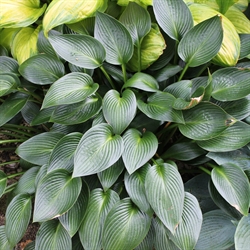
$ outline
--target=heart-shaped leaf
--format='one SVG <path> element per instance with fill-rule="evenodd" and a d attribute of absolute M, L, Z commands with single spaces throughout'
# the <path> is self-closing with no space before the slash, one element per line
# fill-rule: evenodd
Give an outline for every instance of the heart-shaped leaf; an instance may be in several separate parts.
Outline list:
<path fill-rule="evenodd" d="M 142 134 L 142 133 L 135 129 L 128 129 L 123 136 L 124 144 L 124 151 L 122 154 L 122 158 L 126 168 L 129 174 L 131 174 L 146 163 L 154 156 L 157 150 L 158 146 L 158 141 L 156 137 L 152 132 L 148 131 Z"/>
<path fill-rule="evenodd" d="M 236 229 L 235 236 L 235 248 L 238 249 L 248 249 L 250 242 L 250 214 L 247 215 L 249 216 L 244 216 L 239 222 Z"/>
<path fill-rule="evenodd" d="M 101 43 L 93 37 L 85 35 L 67 34 L 63 35 L 49 35 L 49 40 L 54 49 L 62 58 L 71 63 L 78 66 L 89 69 L 94 69 L 101 66 L 104 60 L 106 55 L 105 50 Z"/>
<path fill-rule="evenodd" d="M 158 23 L 167 35 L 171 37 L 173 39 L 179 41 L 185 33 L 193 27 L 193 20 L 190 12 L 186 4 L 181 0 L 154 0 L 153 3 L 153 8 L 156 19 Z"/>
<path fill-rule="evenodd" d="M 133 55 L 133 42 L 131 37 L 128 31 L 119 21 L 112 17 L 107 14 L 101 13 L 102 12 L 97 12 L 96 16 L 94 34 L 95 38 L 100 41 L 103 45 L 107 53 L 106 58 L 106 62 L 117 65 L 125 65 Z"/>
<path fill-rule="evenodd" d="M 135 116 L 137 108 L 136 97 L 133 91 L 126 89 L 120 96 L 119 92 L 115 90 L 111 90 L 106 93 L 103 99 L 103 107 L 102 105 L 103 114 L 108 124 L 112 126 L 114 133 L 119 134 L 121 134 L 129 125 Z"/>
<path fill-rule="evenodd" d="M 0 199 L 3 194 L 7 185 L 7 176 L 1 169 L 0 172 Z"/>
<path fill-rule="evenodd" d="M 115 163 L 120 157 L 123 151 L 123 141 L 120 135 L 114 135 L 113 131 L 110 125 L 102 123 L 95 126 L 90 129 L 84 134 L 79 143 L 75 153 L 74 163 L 74 167 L 73 176 L 82 176 L 94 174 L 102 171 L 106 169 Z"/>
<path fill-rule="evenodd" d="M 129 198 L 125 198 L 117 203 L 111 210 L 108 214 L 104 224 L 103 235 L 103 249 L 117 249 L 122 250 L 133 249 L 144 239 L 148 232 L 150 225 L 151 220 L 149 216 L 141 211 L 135 206 L 134 206 L 132 202 Z"/>
<path fill-rule="evenodd" d="M 91 191 L 91 192 L 87 210 L 85 215 L 84 220 L 80 228 L 79 233 L 80 239 L 82 244 L 85 249 L 89 249 L 102 250 L 102 238 L 104 222 L 108 213 L 119 200 L 119 195 L 112 190 L 108 190 L 104 192 L 100 189 L 95 189 Z"/>
<path fill-rule="evenodd" d="M 42 108 L 47 108 L 53 106 L 78 103 L 82 101 L 91 95 L 95 93 L 99 86 L 97 83 L 94 83 L 92 78 L 88 74 L 77 72 L 73 72 L 64 76 L 57 81 L 52 84 L 45 96 L 43 103 Z"/>
<path fill-rule="evenodd" d="M 58 217 L 69 210 L 73 206 L 77 199 L 81 191 L 82 183 L 80 178 L 72 178 L 71 174 L 67 170 L 63 169 L 59 169 L 51 172 L 46 175 L 38 184 L 36 192 L 34 210 L 33 221 L 38 222 L 49 220 L 55 217 Z"/>
<path fill-rule="evenodd" d="M 173 165 L 166 163 L 161 164 L 152 166 L 148 171 L 146 176 L 145 183 L 145 187 L 147 198 L 151 206 L 156 214 L 168 229 L 174 234 L 177 227 L 181 220 L 181 216 L 183 211 L 184 201 L 184 189 L 183 182 L 179 173 L 177 169 Z"/>
<path fill-rule="evenodd" d="M 231 163 L 226 163 L 214 168 L 211 173 L 212 180 L 216 188 L 221 195 L 230 205 L 234 207 L 245 216 L 246 214 L 247 216 L 250 202 L 250 190 L 249 181 L 246 175 L 242 169 L 236 165 Z"/>

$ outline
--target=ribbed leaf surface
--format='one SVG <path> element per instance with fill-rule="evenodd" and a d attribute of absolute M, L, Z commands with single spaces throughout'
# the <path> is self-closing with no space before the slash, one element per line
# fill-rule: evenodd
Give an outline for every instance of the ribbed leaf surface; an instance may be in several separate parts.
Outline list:
<path fill-rule="evenodd" d="M 151 220 L 148 215 L 140 211 L 137 207 L 133 205 L 132 201 L 128 198 L 125 198 L 117 203 L 111 210 L 107 216 L 104 226 L 103 233 L 103 249 L 117 249 L 121 250 L 134 249 L 144 239 L 147 234 L 149 230 Z"/>
<path fill-rule="evenodd" d="M 1 169 L 0 172 L 0 197 L 2 196 L 4 192 L 7 185 L 7 176 Z"/>
<path fill-rule="evenodd" d="M 249 215 L 241 218 L 243 219 L 240 220 L 238 225 L 236 229 L 235 236 L 235 248 L 238 249 L 248 249 L 250 244 L 250 214 L 247 214 Z"/>
<path fill-rule="evenodd" d="M 33 217 L 33 221 L 40 222 L 44 221 L 49 220 L 55 217 L 58 217 L 69 210 L 73 206 L 77 199 L 80 193 L 81 189 L 82 183 L 80 178 L 72 178 L 71 174 L 66 170 L 62 169 L 58 169 L 51 172 L 46 175 L 38 184 L 36 192 L 35 201 L 34 213 Z"/>
<path fill-rule="evenodd" d="M 111 126 L 107 124 L 102 123 L 95 126 L 90 129 L 84 134 L 79 143 L 75 153 L 74 166 L 73 177 L 82 176 L 94 174 L 102 171 L 106 169 L 115 163 L 120 157 L 123 151 L 123 141 L 120 135 L 114 135 Z"/>
<path fill-rule="evenodd" d="M 18 75 L 19 74 L 18 69 L 19 66 L 17 61 L 14 59 L 10 57 L 6 56 L 0 56 L 0 74 L 5 73 L 13 73 Z"/>
<path fill-rule="evenodd" d="M 150 228 L 146 236 L 143 240 L 135 249 L 136 250 L 152 250 L 154 247 L 155 231 L 153 224 L 151 222 Z"/>
<path fill-rule="evenodd" d="M 5 229 L 5 225 L 1 225 L 3 226 L 0 226 L 0 249 L 3 250 L 13 250 L 13 247 L 15 247 L 9 244 L 11 243 L 9 243 L 7 238 Z"/>
<path fill-rule="evenodd" d="M 6 73 L 7 74 L 2 73 L 2 75 L 0 72 L 0 96 L 4 96 L 7 95 L 12 92 L 16 92 L 17 87 L 17 83 L 15 78 L 12 76 Z"/>
<path fill-rule="evenodd" d="M 250 34 L 240 34 L 241 47 L 240 48 L 240 58 L 238 59 L 242 59 L 244 58 L 250 54 L 250 43 L 249 45 Z"/>

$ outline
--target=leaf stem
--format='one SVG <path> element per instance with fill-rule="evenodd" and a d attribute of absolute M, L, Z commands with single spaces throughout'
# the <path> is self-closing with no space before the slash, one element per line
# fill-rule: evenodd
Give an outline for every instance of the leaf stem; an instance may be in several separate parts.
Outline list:
<path fill-rule="evenodd" d="M 116 88 L 112 80 L 107 72 L 103 66 L 100 66 L 100 68 L 103 73 L 107 79 L 113 89 L 117 89 Z"/>
<path fill-rule="evenodd" d="M 197 167 L 200 169 L 204 172 L 211 176 L 211 171 L 210 171 L 207 169 L 201 166 Z"/>
<path fill-rule="evenodd" d="M 189 67 L 189 64 L 187 63 L 182 71 L 180 76 L 178 80 L 179 81 L 181 81 L 184 75 Z"/>
<path fill-rule="evenodd" d="M 14 163 L 20 162 L 20 160 L 16 160 L 12 161 L 0 163 L 0 166 L 2 166 Z M 10 178 L 12 178 L 11 176 Z M 8 177 L 9 179 L 9 176 Z"/>
<path fill-rule="evenodd" d="M 14 134 L 10 132 L 2 131 L 1 130 L 1 134 L 4 135 L 5 135 L 17 138 L 22 139 L 27 139 L 27 137 L 19 134 Z"/>
<path fill-rule="evenodd" d="M 20 172 L 7 176 L 8 179 L 14 178 L 14 177 L 22 175 L 26 172 L 23 171 L 21 172 Z"/>
<path fill-rule="evenodd" d="M 33 92 L 31 92 L 21 88 L 16 89 L 20 92 L 30 95 L 39 101 L 39 103 L 42 103 L 43 101 L 43 99 L 38 95 Z"/>
<path fill-rule="evenodd" d="M 12 128 L 17 129 L 32 131 L 37 132 L 35 133 L 39 133 L 41 132 L 40 130 L 33 127 L 23 126 L 24 125 L 11 124 L 7 123 L 9 124 L 5 124 L 1 127 L 4 128 L 8 129 L 6 130 L 11 130 Z M 18 130 L 14 132 L 21 132 L 19 133 L 23 132 L 26 133 L 23 131 Z M 30 134 L 27 133 L 27 134 L 30 138 Z"/>
<path fill-rule="evenodd" d="M 123 76 L 124 80 L 124 85 L 127 81 L 127 77 L 126 66 L 124 63 L 121 65 L 122 67 Z"/>
<path fill-rule="evenodd" d="M 18 183 L 19 182 L 16 182 L 12 184 L 8 186 L 7 186 L 3 194 L 6 194 L 14 190 L 16 186 Z"/>
<path fill-rule="evenodd" d="M 25 139 L 9 139 L 7 140 L 0 140 L 0 144 L 12 143 L 23 142 L 27 140 Z"/>
<path fill-rule="evenodd" d="M 138 61 L 138 72 L 142 71 L 141 70 L 141 42 L 139 42 L 137 46 Z"/>

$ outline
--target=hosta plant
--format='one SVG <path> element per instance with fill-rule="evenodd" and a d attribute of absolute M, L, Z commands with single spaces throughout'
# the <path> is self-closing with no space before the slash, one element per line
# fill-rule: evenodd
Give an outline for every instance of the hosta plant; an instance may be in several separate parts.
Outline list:
<path fill-rule="evenodd" d="M 21 176 L 18 182 L 7 186 L 7 180 L 13 177 L 0 170 L 0 195 L 7 195 L 9 201 L 6 211 L 6 224 L 0 227 L 0 250 L 11 250 L 22 238 L 30 223 L 36 222 L 40 224 L 35 241 L 26 246 L 25 250 L 36 249 L 136 250 L 195 249 L 247 249 L 250 243 L 250 217 L 249 213 L 250 197 L 250 42 L 250 22 L 244 11 L 248 8 L 248 0 L 221 1 L 145 0 L 130 1 L 94 0 L 65 1 L 61 0 L 46 1 L 32 0 L 14 1 L 0 0 L 1 9 L 0 20 L 0 118 L 1 134 L 11 138 L 0 141 L 7 148 L 9 143 L 17 143 L 16 153 L 20 158 Z"/>

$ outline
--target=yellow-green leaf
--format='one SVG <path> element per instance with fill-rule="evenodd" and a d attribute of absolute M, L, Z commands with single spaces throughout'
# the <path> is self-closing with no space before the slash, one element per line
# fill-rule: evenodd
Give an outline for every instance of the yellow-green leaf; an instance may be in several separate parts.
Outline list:
<path fill-rule="evenodd" d="M 134 2 L 144 7 L 149 6 L 147 5 L 151 5 L 153 4 L 153 0 L 118 0 L 117 3 L 118 5 L 122 6 L 126 6 L 130 3 L 128 2 Z"/>
<path fill-rule="evenodd" d="M 13 1 L 7 0 L 0 0 L 1 11 L 0 14 L 0 28 L 9 28 L 26 27 L 33 23 L 42 15 L 45 10 L 48 4 L 44 4 L 40 9 L 40 1 L 38 0 L 17 0 Z"/>
<path fill-rule="evenodd" d="M 62 24 L 67 23 L 67 24 L 74 23 L 78 22 L 86 18 L 94 15 L 97 10 L 102 11 L 106 10 L 107 4 L 107 0 L 90 0 L 92 1 L 86 0 L 71 1 L 59 0 L 55 0 L 50 3 L 50 4 L 47 9 L 43 20 L 43 24 L 44 32 L 45 36 L 47 36 L 48 32 L 53 28 Z"/>
<path fill-rule="evenodd" d="M 10 53 L 12 45 L 14 39 L 16 35 L 20 30 L 22 28 L 5 28 L 7 29 L 2 29 L 0 32 L 0 45 L 1 45 L 6 48 Z"/>

